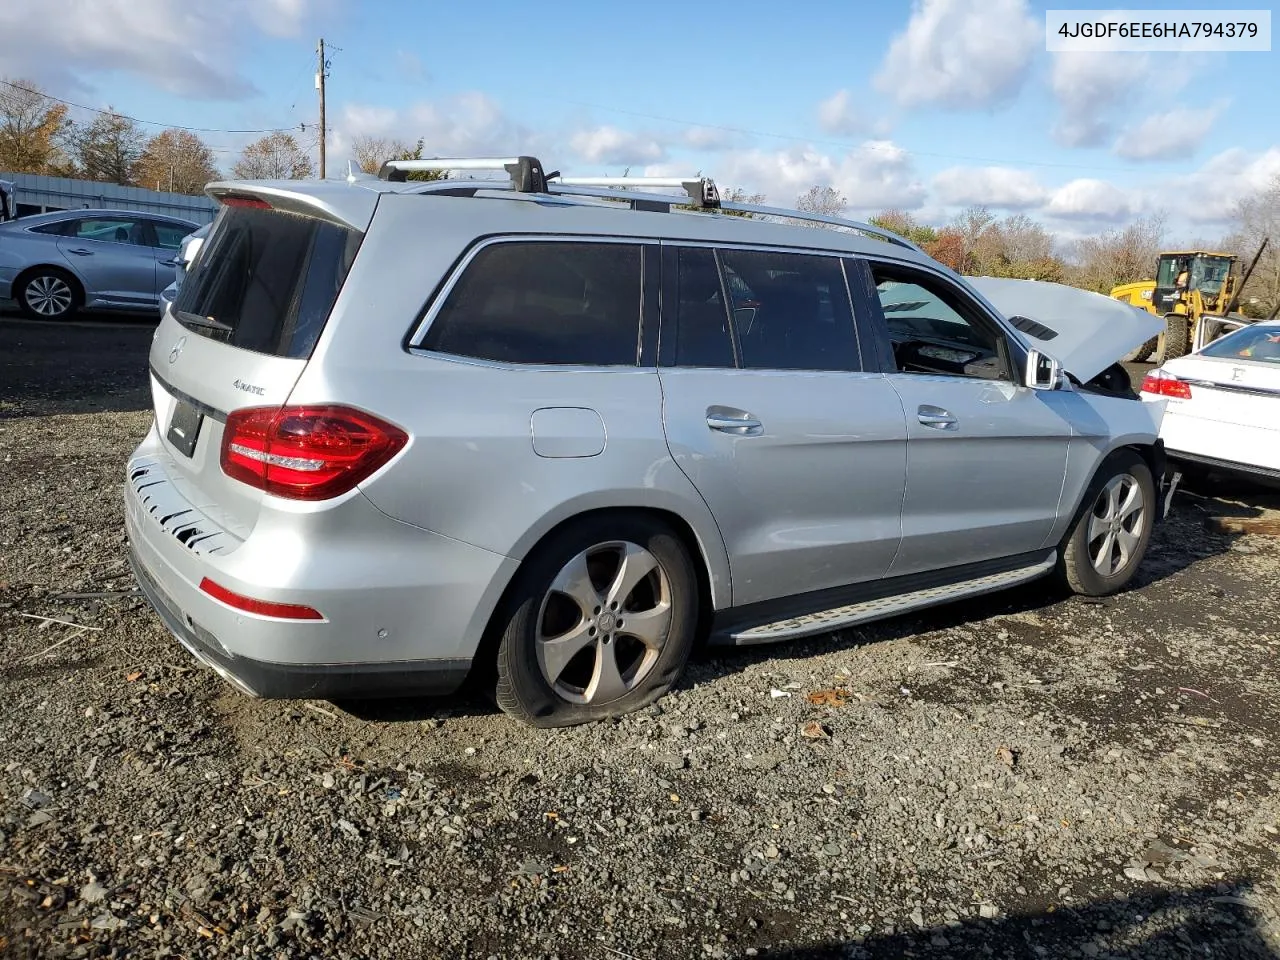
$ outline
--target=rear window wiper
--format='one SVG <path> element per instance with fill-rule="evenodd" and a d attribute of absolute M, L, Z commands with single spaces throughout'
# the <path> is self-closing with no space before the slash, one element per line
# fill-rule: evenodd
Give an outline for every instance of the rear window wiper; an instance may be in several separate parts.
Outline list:
<path fill-rule="evenodd" d="M 200 317 L 186 312 L 182 312 L 178 314 L 180 320 L 186 325 L 199 327 L 216 330 L 229 333 L 234 332 L 234 327 L 224 322 L 211 318 Z"/>

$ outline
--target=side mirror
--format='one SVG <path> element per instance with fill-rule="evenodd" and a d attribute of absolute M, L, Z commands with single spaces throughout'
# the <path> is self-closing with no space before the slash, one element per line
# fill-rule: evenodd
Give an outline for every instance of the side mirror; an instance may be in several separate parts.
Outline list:
<path fill-rule="evenodd" d="M 1054 358 L 1033 348 L 1028 351 L 1024 384 L 1027 388 L 1038 390 L 1054 390 L 1059 388 L 1063 375 L 1063 370 L 1060 362 Z"/>

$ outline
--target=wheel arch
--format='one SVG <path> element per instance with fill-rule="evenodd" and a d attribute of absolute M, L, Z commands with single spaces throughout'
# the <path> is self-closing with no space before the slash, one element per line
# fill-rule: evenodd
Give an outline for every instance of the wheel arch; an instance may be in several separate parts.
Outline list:
<path fill-rule="evenodd" d="M 42 271 L 49 271 L 58 273 L 68 278 L 73 284 L 72 289 L 79 305 L 84 305 L 87 295 L 87 288 L 82 278 L 72 269 L 68 266 L 55 263 L 42 262 L 28 266 L 17 274 L 11 284 L 11 290 L 15 301 L 21 289 L 32 276 Z"/>
<path fill-rule="evenodd" d="M 1101 477 L 1110 462 L 1118 453 L 1127 452 L 1136 454 L 1150 469 L 1158 500 L 1166 462 L 1162 440 L 1145 437 L 1121 437 L 1115 439 L 1100 455 L 1087 479 L 1079 488 L 1071 512 L 1063 514 L 1066 518 L 1065 529 L 1051 536 L 1044 546 L 1061 547 L 1065 538 L 1069 537 L 1083 511 L 1091 505 Z"/>

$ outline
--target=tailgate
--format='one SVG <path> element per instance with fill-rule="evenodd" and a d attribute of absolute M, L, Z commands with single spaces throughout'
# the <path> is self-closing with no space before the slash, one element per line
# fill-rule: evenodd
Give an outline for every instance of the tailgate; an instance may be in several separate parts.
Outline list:
<path fill-rule="evenodd" d="M 241 539 L 252 531 L 264 493 L 227 476 L 219 465 L 226 414 L 238 408 L 283 405 L 305 367 L 357 251 L 363 234 L 328 220 L 271 209 L 265 202 L 243 199 L 222 207 L 209 239 L 169 313 L 162 320 L 150 351 L 150 367 L 156 428 L 167 457 L 166 473 L 184 497 Z"/>

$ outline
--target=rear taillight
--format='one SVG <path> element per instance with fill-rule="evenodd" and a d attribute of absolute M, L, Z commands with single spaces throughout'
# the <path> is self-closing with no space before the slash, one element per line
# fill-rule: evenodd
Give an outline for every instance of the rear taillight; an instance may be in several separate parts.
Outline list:
<path fill-rule="evenodd" d="M 1192 398 L 1190 385 L 1161 370 L 1156 370 L 1146 374 L 1141 387 L 1142 392 L 1165 397 L 1188 400 Z"/>
<path fill-rule="evenodd" d="M 222 439 L 220 462 L 225 475 L 277 496 L 299 500 L 323 500 L 347 492 L 388 462 L 409 441 L 406 432 L 365 412 L 342 406 L 290 406 L 247 408 L 229 413 Z"/>

